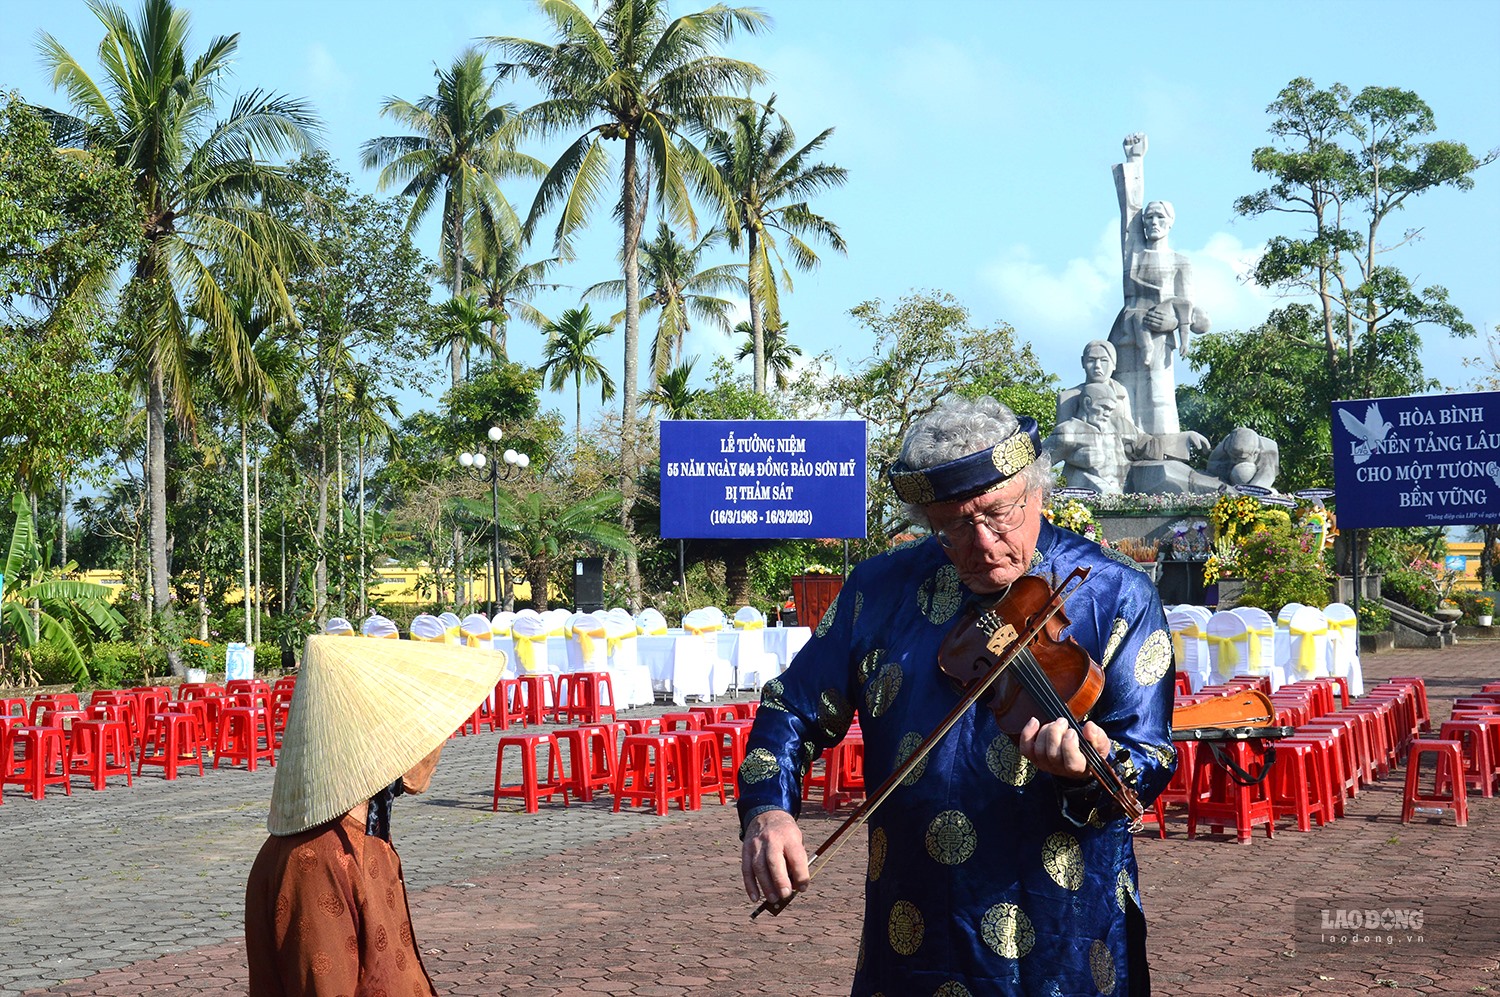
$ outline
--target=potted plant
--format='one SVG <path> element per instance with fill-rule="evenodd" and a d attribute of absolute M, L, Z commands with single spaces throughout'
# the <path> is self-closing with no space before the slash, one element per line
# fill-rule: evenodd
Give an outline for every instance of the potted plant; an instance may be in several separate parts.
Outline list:
<path fill-rule="evenodd" d="M 1486 596 L 1480 596 L 1475 599 L 1475 616 L 1479 626 L 1488 627 L 1492 625 L 1493 619 L 1494 601 L 1492 597 Z"/>
<path fill-rule="evenodd" d="M 843 578 L 835 569 L 819 564 L 808 564 L 802 574 L 791 577 L 791 582 L 798 621 L 802 626 L 817 626 L 830 605 L 834 602 L 842 586 Z"/>
<path fill-rule="evenodd" d="M 1445 622 L 1452 622 L 1458 620 L 1462 615 L 1462 609 L 1451 599 L 1441 599 L 1437 609 L 1433 612 L 1434 617 Z"/>
<path fill-rule="evenodd" d="M 207 681 L 207 675 L 214 662 L 213 644 L 191 637 L 183 641 L 177 650 L 186 673 L 184 680 L 189 683 L 201 683 Z"/>

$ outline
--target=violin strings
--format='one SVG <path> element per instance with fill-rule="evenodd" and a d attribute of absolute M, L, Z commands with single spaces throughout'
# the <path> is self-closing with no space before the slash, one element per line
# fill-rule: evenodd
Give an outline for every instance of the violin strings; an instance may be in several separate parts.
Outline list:
<path fill-rule="evenodd" d="M 1020 656 L 1021 662 L 1026 666 L 1016 670 L 1018 677 L 1039 706 L 1047 710 L 1056 718 L 1066 718 L 1077 734 L 1081 753 L 1092 772 L 1107 785 L 1111 781 L 1110 777 L 1114 774 L 1112 769 L 1106 774 L 1106 762 L 1093 745 L 1084 736 L 1081 724 L 1072 717 L 1071 712 L 1050 683 L 1041 673 L 1039 664 L 1028 648 L 1022 648 Z"/>

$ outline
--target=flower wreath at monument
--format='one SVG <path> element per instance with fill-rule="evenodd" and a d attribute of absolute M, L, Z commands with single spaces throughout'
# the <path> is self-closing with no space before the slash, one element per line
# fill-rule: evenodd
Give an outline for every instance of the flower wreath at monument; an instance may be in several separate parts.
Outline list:
<path fill-rule="evenodd" d="M 1099 543 L 1103 546 L 1108 546 L 1108 542 L 1103 536 L 1100 526 L 1089 507 L 1074 498 L 1059 504 L 1055 504 L 1043 511 L 1046 518 L 1056 526 L 1071 530 Z"/>

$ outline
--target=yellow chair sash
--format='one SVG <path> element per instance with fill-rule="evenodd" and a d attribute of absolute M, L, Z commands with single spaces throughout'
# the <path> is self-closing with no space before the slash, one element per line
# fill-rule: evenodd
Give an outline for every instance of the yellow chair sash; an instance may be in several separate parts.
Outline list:
<path fill-rule="evenodd" d="M 1204 636 L 1211 648 L 1215 650 L 1215 659 L 1217 663 L 1217 669 L 1220 674 L 1231 675 L 1239 660 L 1238 653 L 1234 644 L 1247 642 L 1247 634 L 1229 635 L 1221 635 L 1210 633 Z"/>
<path fill-rule="evenodd" d="M 688 632 L 695 635 L 700 636 L 710 633 L 718 632 L 721 628 L 719 625 L 711 624 L 699 627 L 694 625 L 684 624 L 684 629 Z"/>
<path fill-rule="evenodd" d="M 668 634 L 668 628 L 663 624 L 648 630 L 640 629 L 641 634 L 654 636 L 663 636 Z"/>
<path fill-rule="evenodd" d="M 740 630 L 751 630 L 764 629 L 765 625 L 764 620 L 734 620 L 734 628 Z"/>
<path fill-rule="evenodd" d="M 1175 660 L 1180 664 L 1186 662 L 1185 642 L 1187 638 L 1202 639 L 1204 635 L 1195 624 L 1179 630 L 1172 631 L 1172 640 Z"/>
<path fill-rule="evenodd" d="M 1290 634 L 1301 638 L 1296 668 L 1298 674 L 1304 678 L 1309 678 L 1313 676 L 1317 667 L 1316 652 L 1316 642 L 1313 638 L 1319 635 L 1327 635 L 1328 629 L 1326 625 L 1321 627 L 1308 629 L 1301 629 L 1294 626 L 1288 628 Z"/>
<path fill-rule="evenodd" d="M 464 631 L 463 636 L 466 646 L 477 648 L 483 646 L 492 646 L 493 635 L 489 633 L 472 633 Z"/>
<path fill-rule="evenodd" d="M 429 637 L 425 637 L 415 632 L 411 632 L 409 636 L 412 641 L 425 642 L 444 643 L 445 639 L 441 636 Z"/>
<path fill-rule="evenodd" d="M 457 644 L 461 643 L 460 631 L 458 627 L 450 627 L 445 629 L 442 642 L 449 644 Z"/>
<path fill-rule="evenodd" d="M 594 639 L 599 638 L 607 638 L 607 631 L 601 627 L 593 630 L 588 630 L 581 628 L 575 628 L 574 632 L 579 638 L 583 661 L 586 665 L 592 661 L 594 654 Z M 607 651 L 613 651 L 613 644 L 608 644 Z"/>
<path fill-rule="evenodd" d="M 1262 662 L 1263 660 L 1260 641 L 1264 639 L 1274 643 L 1275 632 L 1273 627 L 1257 629 L 1252 627 L 1247 627 L 1249 650 L 1249 662 L 1248 669 L 1251 674 L 1264 674 Z"/>
<path fill-rule="evenodd" d="M 394 633 L 390 633 L 379 635 L 366 635 L 378 639 L 398 639 L 400 634 Z"/>
<path fill-rule="evenodd" d="M 536 658 L 535 643 L 541 643 L 545 646 L 548 634 L 530 635 L 517 635 L 513 637 L 518 662 L 523 672 L 532 673 L 536 670 Z"/>

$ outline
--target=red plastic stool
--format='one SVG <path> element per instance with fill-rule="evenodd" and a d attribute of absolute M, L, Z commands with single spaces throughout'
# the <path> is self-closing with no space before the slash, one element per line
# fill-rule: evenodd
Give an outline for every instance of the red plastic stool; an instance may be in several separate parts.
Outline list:
<path fill-rule="evenodd" d="M 0 699 L 0 716 L 14 716 L 29 720 L 29 716 L 26 699 L 17 697 Z"/>
<path fill-rule="evenodd" d="M 14 727 L 11 732 L 10 749 L 21 748 L 21 756 L 14 761 L 11 773 L 6 775 L 3 782 L 20 784 L 37 800 L 43 799 L 48 785 L 63 785 L 66 795 L 71 795 L 70 778 L 68 771 L 67 743 L 64 730 L 60 727 L 26 725 Z"/>
<path fill-rule="evenodd" d="M 701 715 L 703 719 L 702 729 L 706 729 L 709 725 L 723 721 L 736 719 L 735 710 L 733 704 L 714 704 L 712 705 L 699 705 L 690 707 L 689 712 Z"/>
<path fill-rule="evenodd" d="M 1269 777 L 1251 785 L 1242 785 L 1215 761 L 1212 750 L 1204 749 L 1197 753 L 1192 795 L 1189 800 L 1188 819 L 1188 838 L 1195 838 L 1198 823 L 1208 823 L 1215 834 L 1228 825 L 1234 825 L 1240 845 L 1249 843 L 1254 825 L 1264 824 L 1268 838 L 1274 836 L 1275 815 L 1266 783 Z M 1235 764 L 1248 773 L 1257 774 L 1264 771 L 1266 756 L 1247 741 L 1230 741 L 1220 747 Z"/>
<path fill-rule="evenodd" d="M 1346 799 L 1356 796 L 1358 778 L 1354 773 L 1348 731 L 1340 726 L 1319 729 L 1307 728 L 1297 731 L 1290 740 L 1309 743 L 1315 745 L 1326 773 L 1327 783 L 1332 794 L 1333 816 L 1340 817 L 1345 815 Z"/>
<path fill-rule="evenodd" d="M 721 777 L 731 793 L 738 799 L 738 771 L 743 762 L 752 725 L 752 721 L 738 720 L 733 722 L 709 724 L 705 730 L 718 738 L 721 763 Z"/>
<path fill-rule="evenodd" d="M 687 791 L 680 776 L 680 756 L 674 739 L 669 735 L 633 734 L 625 736 L 622 744 L 614 792 L 614 811 L 618 812 L 623 803 L 654 804 L 657 815 L 665 815 L 671 800 L 677 800 L 680 810 L 687 810 Z"/>
<path fill-rule="evenodd" d="M 624 727 L 627 734 L 649 734 L 655 731 L 660 731 L 660 725 L 658 719 L 651 717 L 626 717 L 619 721 Z"/>
<path fill-rule="evenodd" d="M 1368 785 L 1373 777 L 1373 768 L 1367 761 L 1359 721 L 1352 716 L 1334 715 L 1310 723 L 1298 729 L 1297 734 L 1311 734 L 1334 733 L 1343 762 L 1345 789 L 1350 798 L 1355 798 L 1362 787 Z"/>
<path fill-rule="evenodd" d="M 581 725 L 577 728 L 588 733 L 587 747 L 591 757 L 591 767 L 595 782 L 594 788 L 612 791 L 619 762 L 619 741 L 629 732 L 625 724 L 619 721 Z M 606 780 L 601 784 L 601 777 Z"/>
<path fill-rule="evenodd" d="M 718 792 L 721 805 L 727 802 L 717 735 L 705 730 L 672 731 L 669 735 L 676 743 L 680 758 L 680 772 L 686 789 L 687 809 L 700 810 L 704 792 Z"/>
<path fill-rule="evenodd" d="M 514 678 L 501 678 L 496 684 L 491 712 L 493 724 L 492 729 L 496 726 L 503 731 L 509 729 L 512 723 L 525 723 L 524 699 L 519 691 L 519 681 Z"/>
<path fill-rule="evenodd" d="M 546 720 L 549 710 L 556 718 L 558 697 L 555 677 L 549 673 L 521 675 L 517 678 L 518 688 L 523 700 L 524 717 L 522 722 L 528 725 L 540 725 Z M 547 707 L 549 700 L 555 705 Z"/>
<path fill-rule="evenodd" d="M 567 720 L 590 724 L 601 723 L 607 713 L 611 723 L 617 719 L 617 713 L 611 675 L 607 672 L 595 671 L 567 673 L 560 678 L 559 697 L 566 699 L 567 705 L 559 711 Z"/>
<path fill-rule="evenodd" d="M 450 737 L 457 736 L 467 736 L 469 729 L 472 725 L 474 735 L 478 736 L 481 732 L 481 725 L 488 724 L 491 731 L 495 730 L 495 723 L 491 706 L 487 698 L 479 703 L 471 714 L 467 717 Z"/>
<path fill-rule="evenodd" d="M 132 753 L 128 727 L 124 722 L 116 720 L 80 720 L 74 722 L 71 733 L 72 747 L 68 770 L 69 774 L 90 776 L 94 790 L 103 790 L 109 776 L 125 775 L 128 785 L 133 786 L 133 777 L 131 769 Z"/>
<path fill-rule="evenodd" d="M 589 725 L 576 728 L 560 730 L 554 733 L 559 746 L 567 745 L 567 767 L 563 766 L 560 752 L 554 755 L 554 763 L 549 766 L 549 777 L 554 773 L 563 787 L 585 802 L 592 801 L 595 789 L 609 790 L 613 785 L 616 762 L 615 735 L 611 725 Z"/>
<path fill-rule="evenodd" d="M 1440 740 L 1458 742 L 1461 746 L 1463 764 L 1460 770 L 1465 787 L 1478 789 L 1485 798 L 1493 797 L 1496 766 L 1495 756 L 1492 747 L 1492 736 L 1488 722 L 1479 720 L 1447 720 L 1440 725 Z"/>
<path fill-rule="evenodd" d="M 1371 701 L 1367 697 L 1353 705 L 1343 713 L 1368 714 L 1374 718 L 1376 725 L 1374 729 L 1377 772 L 1379 776 L 1387 775 L 1398 762 L 1401 733 L 1393 704 L 1389 701 Z"/>
<path fill-rule="evenodd" d="M 558 740 L 553 733 L 506 734 L 499 739 L 491 811 L 497 811 L 499 798 L 505 797 L 522 799 L 527 813 L 538 813 L 541 798 L 550 798 L 558 792 L 562 793 L 565 807 L 569 805 L 567 788 L 560 779 L 561 769 Z M 521 781 L 513 785 L 505 785 L 503 777 L 507 746 L 518 748 L 521 768 Z M 540 751 L 544 744 L 549 750 L 546 781 L 541 780 Z"/>
<path fill-rule="evenodd" d="M 1328 775 L 1326 750 L 1323 746 L 1291 739 L 1277 741 L 1276 763 L 1269 778 L 1272 806 L 1277 818 L 1290 815 L 1294 817 L 1299 831 L 1309 832 L 1313 820 L 1322 828 L 1332 819 L 1334 804 Z M 1315 754 L 1321 747 L 1324 751 Z"/>
<path fill-rule="evenodd" d="M 1431 717 L 1424 678 L 1416 676 L 1393 676 L 1388 679 L 1387 683 L 1408 685 L 1414 688 L 1416 696 L 1416 706 L 1422 731 L 1431 731 Z"/>
<path fill-rule="evenodd" d="M 702 730 L 704 726 L 703 716 L 697 712 L 671 712 L 662 714 L 660 718 L 660 732 L 665 733 L 677 730 Z"/>
<path fill-rule="evenodd" d="M 232 765 L 245 762 L 249 771 L 255 771 L 259 760 L 264 759 L 275 767 L 274 737 L 267 708 L 260 706 L 247 707 L 237 706 L 223 709 L 220 714 L 220 729 L 212 768 L 216 769 L 221 759 L 228 757 Z"/>
<path fill-rule="evenodd" d="M 760 704 L 758 700 L 747 700 L 743 702 L 736 702 L 732 704 L 735 714 L 736 719 L 750 720 L 753 719 Z"/>
<path fill-rule="evenodd" d="M 1461 743 L 1449 740 L 1420 740 L 1414 744 L 1408 760 L 1401 821 L 1405 824 L 1411 822 L 1419 808 L 1453 809 L 1456 826 L 1463 827 L 1467 825 L 1467 805 L 1465 780 L 1462 776 L 1465 764 Z M 1425 754 L 1434 757 L 1434 782 L 1432 792 L 1421 792 L 1420 787 L 1421 760 Z M 1442 790 L 1446 783 L 1448 793 Z"/>
<path fill-rule="evenodd" d="M 201 776 L 203 772 L 203 754 L 199 743 L 196 719 L 190 712 L 172 712 L 150 714 L 137 759 L 137 775 L 142 774 L 145 764 L 162 765 L 165 780 L 176 780 L 179 766 L 188 763 L 196 765 Z"/>

